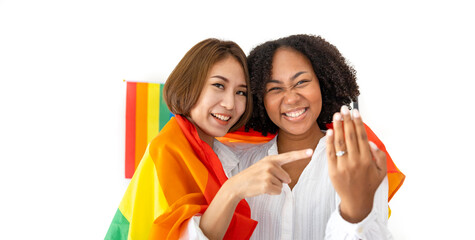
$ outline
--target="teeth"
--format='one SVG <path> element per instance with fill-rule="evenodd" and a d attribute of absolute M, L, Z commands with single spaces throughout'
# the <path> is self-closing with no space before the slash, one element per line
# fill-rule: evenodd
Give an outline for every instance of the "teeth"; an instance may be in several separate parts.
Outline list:
<path fill-rule="evenodd" d="M 228 121 L 231 117 L 230 116 L 226 116 L 219 114 L 212 114 L 213 116 L 219 119 L 224 121 Z"/>
<path fill-rule="evenodd" d="M 307 109 L 300 109 L 302 110 L 291 112 L 285 113 L 286 116 L 290 117 L 295 118 L 303 114 L 306 110 Z"/>

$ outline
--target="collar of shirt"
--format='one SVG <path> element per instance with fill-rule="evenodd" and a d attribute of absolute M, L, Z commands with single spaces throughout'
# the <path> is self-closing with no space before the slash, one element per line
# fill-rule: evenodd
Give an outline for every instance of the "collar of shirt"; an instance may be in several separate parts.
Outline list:
<path fill-rule="evenodd" d="M 222 143 L 215 139 L 214 142 L 213 149 L 217 155 L 219 157 L 223 167 L 225 173 L 228 178 L 236 174 L 235 171 L 237 171 L 237 167 L 239 163 L 239 159 L 237 157 L 231 149 Z"/>

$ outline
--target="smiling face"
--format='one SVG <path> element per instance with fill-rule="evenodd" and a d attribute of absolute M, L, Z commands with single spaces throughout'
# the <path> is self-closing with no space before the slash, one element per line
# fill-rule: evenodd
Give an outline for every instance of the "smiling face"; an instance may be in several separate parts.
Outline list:
<path fill-rule="evenodd" d="M 309 60 L 302 54 L 295 50 L 288 48 L 280 48 L 275 52 L 272 65 L 271 80 L 266 84 L 265 89 L 264 104 L 268 115 L 272 122 L 280 128 L 279 133 L 283 132 L 293 135 L 301 135 L 313 128 L 319 129 L 316 121 L 322 109 L 322 98 L 319 83 L 311 64 Z"/>
<path fill-rule="evenodd" d="M 198 100 L 191 110 L 190 115 L 191 120 L 196 126 L 201 139 L 211 145 L 214 137 L 224 136 L 229 130 L 239 119 L 246 109 L 246 103 L 247 87 L 245 79 L 245 74 L 243 69 L 239 62 L 233 57 L 229 56 L 222 60 L 215 63 L 210 70 L 206 78 L 205 83 Z"/>

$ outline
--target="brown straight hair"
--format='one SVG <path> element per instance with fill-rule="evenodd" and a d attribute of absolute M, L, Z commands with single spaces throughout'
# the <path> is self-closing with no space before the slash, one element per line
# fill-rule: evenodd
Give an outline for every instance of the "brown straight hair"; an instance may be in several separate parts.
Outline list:
<path fill-rule="evenodd" d="M 189 50 L 177 65 L 168 78 L 164 85 L 163 94 L 164 99 L 168 107 L 173 114 L 177 114 L 189 117 L 190 112 L 198 100 L 207 79 L 208 73 L 215 63 L 229 57 L 234 57 L 242 66 L 244 73 L 247 87 L 246 106 L 246 110 L 235 125 L 231 127 L 230 132 L 236 130 L 245 124 L 251 116 L 252 110 L 252 95 L 250 91 L 250 82 L 245 53 L 242 50 L 237 44 L 231 41 L 224 41 L 212 38 L 209 38 L 198 43 Z"/>

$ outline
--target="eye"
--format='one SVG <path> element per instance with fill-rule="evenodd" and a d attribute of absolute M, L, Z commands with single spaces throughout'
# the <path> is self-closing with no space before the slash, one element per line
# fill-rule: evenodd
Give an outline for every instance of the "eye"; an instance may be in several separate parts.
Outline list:
<path fill-rule="evenodd" d="M 295 85 L 296 86 L 298 86 L 308 82 L 310 82 L 310 80 L 302 80 L 298 81 Z"/>
<path fill-rule="evenodd" d="M 245 91 L 237 91 L 236 94 L 242 96 L 247 96 L 247 92 Z"/>
<path fill-rule="evenodd" d="M 224 85 L 219 83 L 216 83 L 212 84 L 212 85 L 220 89 L 224 89 Z"/>
<path fill-rule="evenodd" d="M 268 89 L 267 88 L 267 92 L 276 91 L 278 91 L 282 89 L 279 87 L 272 87 Z"/>

